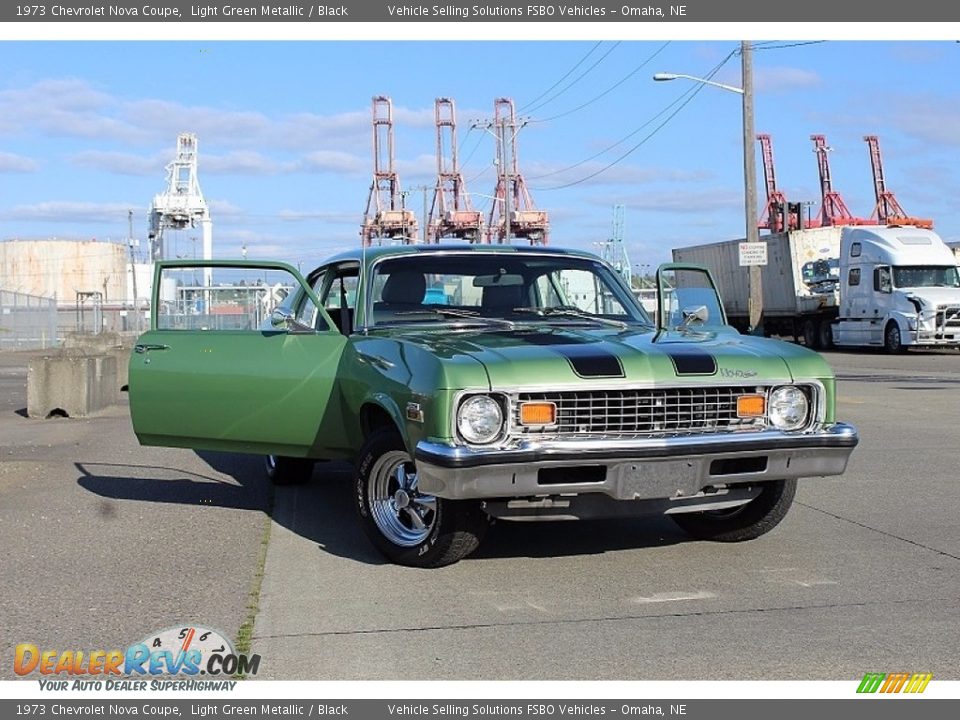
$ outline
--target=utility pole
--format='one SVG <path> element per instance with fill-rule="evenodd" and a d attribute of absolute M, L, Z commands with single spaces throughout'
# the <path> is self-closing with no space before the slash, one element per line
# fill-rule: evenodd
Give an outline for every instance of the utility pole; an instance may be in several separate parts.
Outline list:
<path fill-rule="evenodd" d="M 745 200 L 746 240 L 750 242 L 759 242 L 759 230 L 755 215 L 757 202 L 754 114 L 754 101 L 752 47 L 750 41 L 741 41 L 742 70 L 743 148 Z M 752 264 L 749 269 L 749 284 L 750 288 L 749 309 L 750 330 L 753 334 L 762 335 L 763 292 L 762 287 L 762 266 Z"/>
<path fill-rule="evenodd" d="M 138 299 L 137 278 L 134 248 L 133 223 L 133 210 L 128 210 L 128 241 L 132 282 L 133 302 L 134 326 L 135 331 L 139 334 L 141 329 Z"/>
<path fill-rule="evenodd" d="M 507 158 L 507 143 L 512 140 L 508 135 L 508 117 L 504 116 L 498 129 L 499 135 L 499 145 L 501 149 L 501 156 L 503 163 L 501 170 L 504 174 L 505 181 L 504 198 L 504 205 L 503 209 L 504 215 L 504 243 L 510 245 L 512 236 L 511 229 L 511 205 L 510 201 L 513 190 L 513 179 L 510 171 L 512 162 L 514 161 L 513 157 Z"/>

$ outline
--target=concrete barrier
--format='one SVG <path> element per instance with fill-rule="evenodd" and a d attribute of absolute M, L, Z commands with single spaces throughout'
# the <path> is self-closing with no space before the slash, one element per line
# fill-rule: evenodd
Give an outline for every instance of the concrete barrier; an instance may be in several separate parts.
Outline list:
<path fill-rule="evenodd" d="M 27 399 L 28 416 L 45 418 L 55 416 L 83 417 L 117 403 L 120 397 L 120 387 L 117 356 L 113 354 L 92 354 L 76 349 L 65 349 L 57 353 L 31 359 L 28 364 Z M 127 365 L 123 363 L 124 373 Z"/>
<path fill-rule="evenodd" d="M 96 335 L 85 333 L 71 333 L 66 335 L 63 342 L 63 351 L 72 351 L 92 355 L 103 354 L 116 358 L 117 368 L 116 378 L 118 391 L 128 385 L 128 373 L 130 356 L 137 337 L 135 334 L 125 333 L 104 332 Z"/>

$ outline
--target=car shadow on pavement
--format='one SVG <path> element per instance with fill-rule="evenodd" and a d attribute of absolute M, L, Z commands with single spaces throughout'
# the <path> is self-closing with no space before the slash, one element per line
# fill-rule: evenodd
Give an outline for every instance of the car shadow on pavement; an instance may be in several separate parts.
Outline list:
<path fill-rule="evenodd" d="M 274 488 L 265 474 L 261 456 L 213 452 L 196 452 L 197 457 L 210 467 L 210 473 L 178 467 L 99 463 L 73 463 L 80 474 L 77 481 L 80 486 L 104 499 L 99 512 L 106 521 L 119 515 L 117 502 L 129 501 L 183 504 L 257 511 L 267 514 L 274 521 L 331 554 L 370 564 L 385 563 L 365 538 L 354 515 L 351 500 L 351 469 L 342 463 L 317 463 L 311 482 L 303 486 Z"/>
<path fill-rule="evenodd" d="M 489 531 L 484 541 L 471 558 L 486 559 L 513 557 L 545 558 L 565 556 L 595 555 L 614 551 L 652 549 L 692 541 L 668 518 L 656 515 L 639 515 L 635 517 L 547 522 L 526 522 L 498 521 Z"/>
<path fill-rule="evenodd" d="M 74 463 L 80 474 L 78 485 L 106 499 L 101 514 L 108 519 L 113 513 L 110 501 L 135 501 L 200 505 L 258 511 L 269 514 L 274 522 L 315 545 L 321 551 L 363 563 L 378 565 L 387 563 L 366 539 L 353 508 L 351 467 L 344 463 L 317 463 L 311 482 L 298 486 L 274 488 L 266 477 L 259 456 L 209 452 L 196 452 L 213 472 L 205 474 L 174 467 L 143 466 L 103 463 Z M 544 522 L 539 523 L 498 521 L 490 528 L 479 550 L 464 561 L 520 557 L 541 558 L 600 554 L 615 551 L 659 548 L 690 540 L 670 519 L 659 516 L 636 516 L 599 520 Z"/>

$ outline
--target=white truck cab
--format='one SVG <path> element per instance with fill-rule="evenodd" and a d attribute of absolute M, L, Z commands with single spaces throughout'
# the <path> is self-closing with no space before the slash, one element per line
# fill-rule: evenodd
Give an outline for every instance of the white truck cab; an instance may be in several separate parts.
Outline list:
<path fill-rule="evenodd" d="M 900 352 L 911 346 L 960 347 L 960 277 L 955 256 L 935 231 L 909 226 L 847 226 L 842 229 L 840 248 L 840 296 L 838 320 L 833 326 L 833 340 L 836 345 L 859 346 L 882 346 L 890 353 Z"/>

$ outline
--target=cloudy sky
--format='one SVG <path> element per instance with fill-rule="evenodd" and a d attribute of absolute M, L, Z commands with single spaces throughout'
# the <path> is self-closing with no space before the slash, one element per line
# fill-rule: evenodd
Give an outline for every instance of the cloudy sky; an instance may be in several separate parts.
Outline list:
<path fill-rule="evenodd" d="M 172 160 L 178 132 L 198 135 L 201 186 L 213 214 L 215 255 L 236 257 L 245 244 L 249 256 L 288 259 L 309 266 L 335 252 L 355 246 L 372 179 L 371 96 L 392 96 L 396 127 L 396 164 L 410 207 L 421 213 L 424 187 L 435 184 L 434 98 L 447 95 L 457 102 L 461 168 L 476 206 L 488 211 L 494 184 L 494 138 L 470 123 L 492 117 L 494 97 L 512 97 L 525 124 L 518 136 L 520 165 L 537 206 L 550 212 L 553 245 L 587 248 L 611 235 L 613 205 L 625 205 L 625 238 L 633 264 L 653 264 L 668 259 L 672 247 L 744 236 L 740 96 L 687 81 L 652 82 L 654 72 L 686 73 L 737 86 L 741 84 L 737 41 L 269 42 L 67 42 L 0 42 L 0 238 L 126 238 L 128 209 L 134 211 L 134 235 L 145 238 L 150 199 L 165 187 L 165 165 Z M 817 171 L 810 134 L 827 136 L 834 185 L 855 215 L 870 216 L 874 203 L 865 134 L 880 136 L 888 184 L 909 214 L 933 218 L 945 240 L 960 241 L 960 96 L 957 91 L 960 45 L 955 42 L 778 41 L 775 37 L 755 41 L 756 130 L 772 134 L 778 183 L 790 201 L 820 201 Z M 173 253 L 191 256 L 197 232 L 182 232 L 171 239 Z"/>

